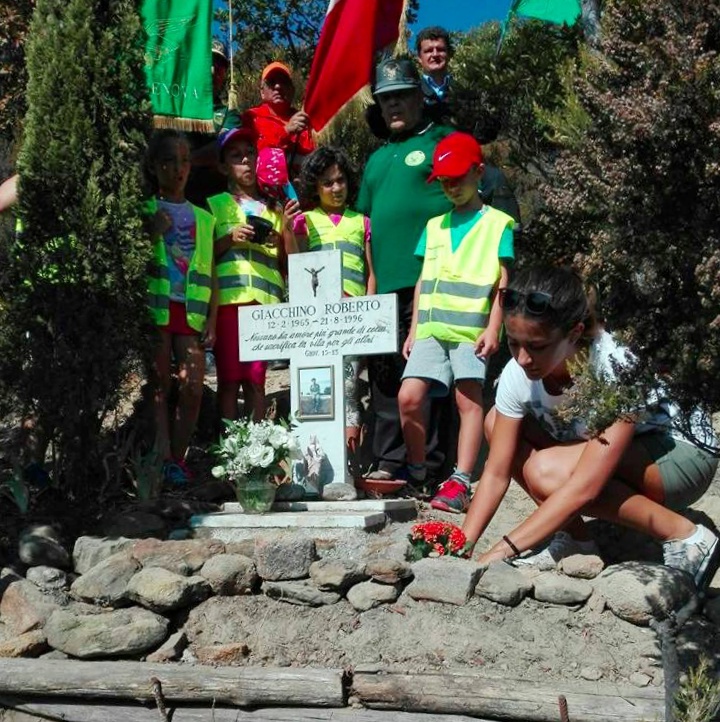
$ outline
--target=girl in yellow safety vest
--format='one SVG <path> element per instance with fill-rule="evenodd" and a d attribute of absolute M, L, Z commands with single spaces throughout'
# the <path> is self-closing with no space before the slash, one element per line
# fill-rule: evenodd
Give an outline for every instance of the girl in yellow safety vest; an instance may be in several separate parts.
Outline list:
<path fill-rule="evenodd" d="M 341 150 L 330 147 L 321 147 L 312 153 L 304 163 L 301 174 L 301 192 L 306 207 L 311 208 L 295 219 L 295 231 L 301 250 L 341 250 L 343 291 L 344 296 L 360 296 L 377 292 L 372 263 L 370 244 L 371 234 L 369 218 L 348 208 L 348 199 L 353 196 L 356 189 L 355 175 L 347 157 Z M 357 357 L 345 357 L 345 388 L 346 441 L 350 452 L 354 454 L 359 440 L 361 424 L 358 394 L 358 376 L 360 361 Z"/>
<path fill-rule="evenodd" d="M 154 357 L 155 392 L 154 407 L 156 426 L 155 449 L 163 462 L 163 476 L 166 483 L 178 485 L 187 483 L 191 475 L 185 463 L 185 456 L 199 415 L 205 370 L 205 348 L 214 344 L 216 308 L 213 292 L 213 217 L 206 211 L 191 204 L 185 197 L 185 188 L 190 171 L 190 145 L 183 134 L 173 130 L 161 130 L 151 138 L 147 152 L 145 171 L 154 196 L 145 204 L 149 228 L 153 241 L 154 263 L 148 279 L 148 301 L 150 313 L 158 332 Z M 171 385 L 173 358 L 176 362 L 179 393 L 177 407 L 171 420 L 168 399 Z"/>
<path fill-rule="evenodd" d="M 221 419 L 236 419 L 238 415 L 238 392 L 242 386 L 245 412 L 256 421 L 265 417 L 265 382 L 267 361 L 240 361 L 239 356 L 238 306 L 279 303 L 284 299 L 287 255 L 298 250 L 292 227 L 292 219 L 299 211 L 297 200 L 288 200 L 283 209 L 260 193 L 256 177 L 257 143 L 254 131 L 247 128 L 234 128 L 221 135 L 218 140 L 220 159 L 219 168 L 227 177 L 228 191 L 208 198 L 208 205 L 216 220 L 214 251 L 217 268 L 218 308 L 217 338 L 214 349 L 218 382 L 218 406 Z"/>

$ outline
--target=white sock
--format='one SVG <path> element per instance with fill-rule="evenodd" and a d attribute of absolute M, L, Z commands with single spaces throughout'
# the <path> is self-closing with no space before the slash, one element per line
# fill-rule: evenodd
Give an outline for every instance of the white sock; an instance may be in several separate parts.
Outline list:
<path fill-rule="evenodd" d="M 685 538 L 668 540 L 669 541 L 664 543 L 675 542 L 681 542 L 685 544 L 693 544 L 699 542 L 702 538 L 702 531 L 699 525 L 695 525 L 695 531 L 691 535 Z"/>

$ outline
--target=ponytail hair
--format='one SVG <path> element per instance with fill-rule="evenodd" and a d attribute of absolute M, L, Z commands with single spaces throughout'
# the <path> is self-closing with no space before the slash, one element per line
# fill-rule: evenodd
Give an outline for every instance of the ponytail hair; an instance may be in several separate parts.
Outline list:
<path fill-rule="evenodd" d="M 583 323 L 584 327 L 582 339 L 589 343 L 598 332 L 598 322 L 596 312 L 597 291 L 594 287 L 587 288 L 580 276 L 569 268 L 548 266 L 533 266 L 522 270 L 509 282 L 508 289 L 518 293 L 518 303 L 513 307 L 504 311 L 505 316 L 523 316 L 542 323 L 549 328 L 559 328 L 563 333 L 567 333 L 579 323 Z M 546 294 L 549 299 L 547 309 L 540 314 L 528 310 L 527 303 L 528 296 L 536 292 Z"/>

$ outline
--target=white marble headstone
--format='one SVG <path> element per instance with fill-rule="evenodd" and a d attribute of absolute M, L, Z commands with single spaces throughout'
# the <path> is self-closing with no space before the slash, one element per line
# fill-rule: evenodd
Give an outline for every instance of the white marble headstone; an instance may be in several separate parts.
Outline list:
<path fill-rule="evenodd" d="M 354 297 L 342 297 L 341 251 L 322 251 L 289 255 L 289 303 L 239 308 L 240 356 L 244 361 L 290 359 L 291 411 L 300 423 L 296 431 L 304 453 L 315 438 L 328 458 L 321 479 L 321 484 L 348 482 L 345 437 L 343 360 L 345 356 L 393 353 L 398 350 L 398 331 L 397 300 L 394 294 Z M 321 491 L 303 478 L 298 478 L 310 496 Z"/>

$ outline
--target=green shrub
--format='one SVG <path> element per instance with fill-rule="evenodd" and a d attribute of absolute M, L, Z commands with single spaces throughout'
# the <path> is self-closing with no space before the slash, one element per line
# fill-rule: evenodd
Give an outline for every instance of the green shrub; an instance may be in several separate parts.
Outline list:
<path fill-rule="evenodd" d="M 720 250 L 716 219 L 720 210 L 720 88 L 720 10 L 716 4 L 690 0 L 680 6 L 671 1 L 613 0 L 606 5 L 599 51 L 583 53 L 566 104 L 567 112 L 556 117 L 555 138 L 567 140 L 542 195 L 547 205 L 542 219 L 526 237 L 533 259 L 574 263 L 597 284 L 608 325 L 628 342 L 643 363 L 637 381 L 662 380 L 672 396 L 686 411 L 699 403 L 711 409 L 720 408 Z"/>
<path fill-rule="evenodd" d="M 27 114 L 24 125 L 24 141 L 19 158 L 21 238 L 10 251 L 0 293 L 4 301 L 0 314 L 0 395 L 39 419 L 55 440 L 60 481 L 70 492 L 92 483 L 100 468 L 100 436 L 103 417 L 116 405 L 124 377 L 139 360 L 145 341 L 144 276 L 150 250 L 138 218 L 141 158 L 149 128 L 149 109 L 143 71 L 141 25 L 133 0 L 37 0 L 27 47 Z"/>

